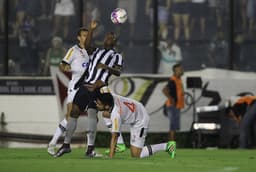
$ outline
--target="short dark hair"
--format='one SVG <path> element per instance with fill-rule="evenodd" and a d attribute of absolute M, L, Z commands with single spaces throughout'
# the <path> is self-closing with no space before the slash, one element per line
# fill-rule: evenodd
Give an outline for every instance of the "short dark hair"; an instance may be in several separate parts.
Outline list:
<path fill-rule="evenodd" d="M 180 64 L 182 63 L 176 63 L 172 68 L 173 73 L 174 72 L 176 68 L 183 66 Z"/>
<path fill-rule="evenodd" d="M 79 28 L 77 32 L 77 36 L 80 36 L 82 31 L 88 32 L 88 29 L 84 27 L 80 27 L 82 28 Z"/>
<path fill-rule="evenodd" d="M 111 93 L 102 93 L 104 94 L 99 94 L 97 98 L 105 105 L 113 106 L 114 102 L 113 95 L 112 97 Z"/>

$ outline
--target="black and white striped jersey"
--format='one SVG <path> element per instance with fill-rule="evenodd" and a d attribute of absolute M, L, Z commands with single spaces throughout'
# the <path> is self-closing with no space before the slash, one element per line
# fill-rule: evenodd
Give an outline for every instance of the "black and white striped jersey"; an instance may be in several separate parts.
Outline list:
<path fill-rule="evenodd" d="M 121 69 L 123 64 L 123 60 L 122 55 L 116 52 L 115 50 L 111 49 L 109 50 L 105 49 L 101 49 L 97 48 L 90 57 L 88 71 L 88 75 L 86 79 L 85 78 L 85 83 L 93 84 L 94 83 L 98 80 L 100 80 L 105 83 L 108 84 L 109 76 L 110 78 L 111 74 L 108 70 L 104 69 L 101 68 L 97 69 L 97 64 L 101 63 L 106 65 L 111 68 L 119 68 Z"/>

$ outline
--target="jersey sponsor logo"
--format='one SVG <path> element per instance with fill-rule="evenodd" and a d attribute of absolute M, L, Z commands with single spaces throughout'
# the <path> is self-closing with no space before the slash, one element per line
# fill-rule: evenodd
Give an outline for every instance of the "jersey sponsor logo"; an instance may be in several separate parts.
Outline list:
<path fill-rule="evenodd" d="M 127 106 L 131 111 L 131 112 L 135 112 L 135 104 L 134 103 L 124 102 L 122 103 Z"/>
<path fill-rule="evenodd" d="M 87 68 L 89 64 L 88 62 L 84 62 L 83 64 L 82 62 L 82 67 L 85 68 Z"/>

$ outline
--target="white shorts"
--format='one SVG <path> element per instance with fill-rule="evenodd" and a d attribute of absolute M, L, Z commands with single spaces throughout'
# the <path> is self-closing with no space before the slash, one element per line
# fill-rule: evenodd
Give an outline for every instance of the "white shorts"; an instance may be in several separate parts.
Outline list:
<path fill-rule="evenodd" d="M 148 114 L 145 109 L 146 108 L 139 108 L 138 110 L 139 112 L 137 113 L 142 113 L 144 117 L 141 121 L 140 119 L 139 122 L 133 125 L 131 125 L 130 132 L 130 143 L 131 145 L 139 148 L 143 148 L 144 147 L 145 139 L 146 138 L 149 127 L 149 124 L 150 118 Z"/>
<path fill-rule="evenodd" d="M 72 0 L 61 0 L 58 4 L 57 2 L 55 7 L 54 14 L 54 15 L 65 16 L 70 16 L 75 14 L 74 3 L 73 4 Z"/>
<path fill-rule="evenodd" d="M 72 103 L 76 93 L 77 93 L 78 89 L 74 90 L 76 89 L 69 89 L 68 87 L 67 94 L 67 104 L 70 103 Z"/>

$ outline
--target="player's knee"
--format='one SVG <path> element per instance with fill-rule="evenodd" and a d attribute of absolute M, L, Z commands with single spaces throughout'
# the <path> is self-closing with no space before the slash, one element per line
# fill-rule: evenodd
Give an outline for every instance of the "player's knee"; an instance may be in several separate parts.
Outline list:
<path fill-rule="evenodd" d="M 80 111 L 78 106 L 77 105 L 73 105 L 70 113 L 70 117 L 74 118 L 78 118 L 80 114 Z"/>

